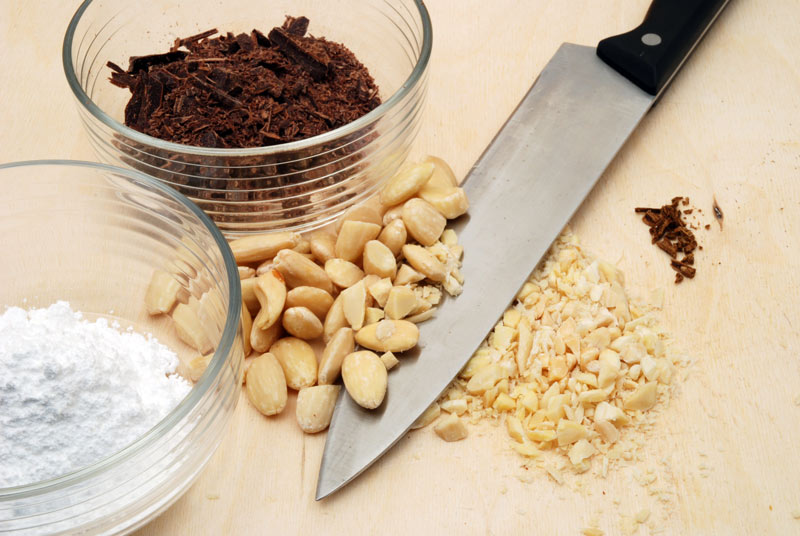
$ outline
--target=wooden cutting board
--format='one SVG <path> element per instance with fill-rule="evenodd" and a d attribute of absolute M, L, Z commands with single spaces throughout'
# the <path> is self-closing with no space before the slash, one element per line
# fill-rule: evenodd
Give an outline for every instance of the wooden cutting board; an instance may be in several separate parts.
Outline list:
<path fill-rule="evenodd" d="M 561 486 L 542 473 L 520 469 L 521 458 L 508 450 L 504 429 L 490 426 L 472 428 L 466 441 L 444 444 L 428 428 L 409 435 L 363 476 L 320 504 L 312 500 L 325 435 L 304 436 L 295 425 L 293 399 L 280 418 L 264 419 L 243 398 L 228 435 L 202 475 L 183 498 L 138 534 L 398 534 L 576 534 L 593 521 L 608 534 L 625 534 L 629 517 L 646 508 L 652 512 L 637 534 L 800 534 L 800 469 L 796 454 L 800 441 L 800 139 L 800 31 L 800 2 L 733 0 L 657 107 L 648 115 L 570 224 L 587 249 L 622 266 L 631 292 L 642 295 L 659 286 L 665 287 L 664 322 L 682 349 L 695 361 L 639 453 L 641 461 L 602 477 L 583 476 Z M 587 44 L 634 27 L 645 14 L 647 0 L 529 0 L 523 1 L 431 0 L 435 39 L 426 119 L 415 146 L 417 153 L 442 155 L 463 176 L 563 40 Z M 93 159 L 62 73 L 60 55 L 62 34 L 78 2 L 20 0 L 3 3 L 0 14 L 0 162 L 47 157 Z M 698 277 L 676 287 L 664 254 L 650 245 L 646 228 L 633 213 L 634 206 L 663 204 L 676 195 L 689 196 L 712 228 L 699 232 Z M 710 216 L 714 197 L 725 214 L 723 229 Z"/>

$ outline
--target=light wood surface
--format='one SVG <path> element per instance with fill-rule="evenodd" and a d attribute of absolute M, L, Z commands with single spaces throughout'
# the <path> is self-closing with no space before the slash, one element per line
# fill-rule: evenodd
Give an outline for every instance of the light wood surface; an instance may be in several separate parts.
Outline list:
<path fill-rule="evenodd" d="M 520 457 L 508 451 L 503 428 L 472 428 L 468 440 L 446 445 L 428 429 L 411 434 L 361 477 L 326 501 L 312 500 L 325 435 L 304 436 L 295 425 L 293 400 L 279 418 L 265 419 L 242 399 L 228 435 L 200 478 L 182 499 L 138 534 L 463 534 L 576 534 L 593 519 L 608 534 L 624 534 L 622 517 L 646 508 L 653 512 L 637 534 L 800 534 L 800 523 L 791 513 L 800 510 L 800 465 L 796 455 L 800 441 L 800 301 L 800 98 L 800 31 L 800 4 L 794 0 L 733 0 L 657 107 L 648 115 L 570 224 L 589 250 L 622 266 L 632 292 L 643 295 L 653 287 L 665 287 L 664 323 L 695 363 L 639 453 L 642 461 L 601 478 L 586 476 L 560 487 L 545 475 L 520 469 Z M 416 145 L 417 152 L 441 155 L 463 176 L 563 40 L 587 44 L 636 26 L 647 8 L 647 0 L 506 0 L 493 2 L 432 0 L 429 5 L 435 30 L 427 115 Z M 0 16 L 0 158 L 1 162 L 38 158 L 93 159 L 61 69 L 61 39 L 76 2 L 42 1 L 3 1 Z M 676 195 L 688 195 L 712 227 L 698 234 L 704 249 L 697 256 L 698 278 L 675 287 L 665 255 L 650 245 L 646 228 L 632 212 L 635 205 L 659 205 Z M 726 215 L 722 230 L 710 216 L 714 197 Z M 651 469 L 657 480 L 645 489 L 635 479 Z"/>

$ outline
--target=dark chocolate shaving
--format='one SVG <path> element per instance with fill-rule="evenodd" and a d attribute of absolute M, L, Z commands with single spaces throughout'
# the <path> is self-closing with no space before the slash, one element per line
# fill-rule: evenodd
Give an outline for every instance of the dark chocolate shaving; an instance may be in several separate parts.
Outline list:
<path fill-rule="evenodd" d="M 671 266 L 676 272 L 675 284 L 682 282 L 685 278 L 694 278 L 696 271 L 694 264 L 694 252 L 698 245 L 694 235 L 683 218 L 683 214 L 691 214 L 693 209 L 687 209 L 682 212 L 680 206 L 688 206 L 688 198 L 676 197 L 671 200 L 671 204 L 658 208 L 638 207 L 634 209 L 637 214 L 642 214 L 642 221 L 650 227 L 651 242 L 668 254 L 671 258 Z"/>

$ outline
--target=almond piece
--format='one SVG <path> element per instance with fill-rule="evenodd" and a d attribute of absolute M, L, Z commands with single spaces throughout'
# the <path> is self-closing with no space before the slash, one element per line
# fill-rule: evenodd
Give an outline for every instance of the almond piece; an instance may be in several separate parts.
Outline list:
<path fill-rule="evenodd" d="M 402 218 L 409 235 L 422 245 L 427 246 L 431 246 L 436 243 L 444 230 L 446 223 L 446 218 L 439 213 L 432 205 L 423 199 L 415 198 L 409 200 L 403 205 Z"/>
<path fill-rule="evenodd" d="M 428 251 L 419 245 L 407 244 L 402 248 L 403 255 L 410 265 L 416 270 L 432 281 L 437 282 L 443 282 L 447 275 L 447 271 L 444 265 L 438 260 Z M 395 284 L 399 284 L 396 279 Z"/>
<path fill-rule="evenodd" d="M 258 411 L 267 416 L 276 415 L 284 409 L 288 398 L 286 381 L 283 370 L 275 356 L 269 352 L 253 359 L 247 371 L 245 390 L 249 400 Z"/>
<path fill-rule="evenodd" d="M 283 333 L 282 323 L 278 322 L 266 329 L 260 329 L 254 324 L 251 329 L 249 336 L 252 349 L 257 352 L 262 353 L 267 352 L 272 345 L 280 338 Z"/>
<path fill-rule="evenodd" d="M 411 198 L 429 180 L 435 169 L 435 165 L 431 162 L 425 162 L 421 163 L 413 164 L 403 166 L 385 185 L 380 194 L 380 199 L 383 205 L 390 207 L 401 203 Z"/>
<path fill-rule="evenodd" d="M 357 330 L 361 329 L 364 324 L 366 309 L 366 289 L 363 279 L 361 281 L 341 292 L 342 304 L 344 317 L 353 329 Z"/>
<path fill-rule="evenodd" d="M 252 318 L 245 304 L 242 302 L 241 331 L 242 329 L 244 357 L 247 357 L 251 353 L 252 349 L 250 338 L 250 334 L 252 330 Z"/>
<path fill-rule="evenodd" d="M 290 388 L 298 390 L 315 384 L 317 375 L 317 360 L 313 348 L 306 342 L 298 338 L 287 337 L 277 340 L 270 348 L 270 353 L 274 355 L 280 363 L 285 375 L 287 384 Z"/>
<path fill-rule="evenodd" d="M 365 244 L 371 240 L 377 238 L 381 230 L 380 225 L 370 223 L 355 221 L 345 221 L 336 240 L 335 249 L 336 257 L 352 262 L 356 262 L 361 258 Z"/>
<path fill-rule="evenodd" d="M 386 352 L 380 356 L 381 361 L 383 362 L 387 370 L 390 370 L 399 364 L 399 360 L 396 358 L 392 352 Z"/>
<path fill-rule="evenodd" d="M 363 254 L 363 261 L 364 271 L 368 274 L 376 275 L 381 278 L 387 278 L 391 279 L 395 277 L 397 268 L 397 263 L 393 251 L 383 243 L 377 240 L 371 240 L 365 244 Z"/>
<path fill-rule="evenodd" d="M 466 213 L 469 207 L 469 203 L 466 195 L 463 189 L 459 187 L 450 187 L 446 188 L 434 187 L 430 187 L 426 185 L 419 191 L 419 197 L 428 203 L 447 219 L 454 219 Z"/>
<path fill-rule="evenodd" d="M 650 409 L 655 405 L 657 398 L 657 382 L 653 381 L 654 382 L 647 382 L 638 386 L 636 390 L 630 395 L 624 399 L 623 407 L 627 410 L 634 410 L 645 411 Z"/>
<path fill-rule="evenodd" d="M 192 308 L 185 304 L 179 303 L 172 312 L 172 317 L 178 337 L 185 343 L 191 347 L 197 350 L 202 354 L 207 354 L 213 351 L 214 347 L 206 333 L 198 316 L 196 311 Z"/>
<path fill-rule="evenodd" d="M 335 257 L 335 236 L 325 231 L 316 231 L 309 239 L 309 244 L 312 255 L 317 262 L 322 265 L 330 259 Z"/>
<path fill-rule="evenodd" d="M 305 307 L 299 306 L 288 308 L 283 314 L 282 323 L 284 328 L 290 335 L 306 340 L 312 340 L 323 334 L 323 327 L 322 323 L 316 315 L 309 309 Z"/>
<path fill-rule="evenodd" d="M 428 406 L 424 412 L 414 421 L 410 428 L 411 430 L 422 428 L 429 425 L 437 419 L 441 412 L 441 408 L 437 402 L 434 402 Z"/>
<path fill-rule="evenodd" d="M 341 388 L 339 385 L 319 385 L 303 388 L 298 392 L 296 406 L 296 418 L 301 430 L 306 433 L 316 433 L 326 429 L 330 423 L 337 398 Z"/>
<path fill-rule="evenodd" d="M 404 318 L 413 311 L 417 304 L 417 298 L 414 292 L 410 287 L 404 286 L 395 286 L 390 291 L 384 308 L 386 316 L 391 319 L 395 320 Z"/>
<path fill-rule="evenodd" d="M 233 240 L 229 244 L 236 260 L 237 264 L 243 264 L 259 262 L 274 257 L 280 250 L 293 248 L 297 246 L 300 241 L 300 237 L 297 233 L 291 232 L 281 232 L 275 233 L 255 235 Z"/>
<path fill-rule="evenodd" d="M 467 435 L 467 428 L 461 419 L 454 414 L 449 414 L 439 421 L 434 428 L 435 433 L 442 439 L 448 442 L 452 442 L 464 439 Z"/>
<path fill-rule="evenodd" d="M 375 353 L 368 351 L 359 351 L 347 355 L 344 359 L 342 366 L 342 376 L 347 392 L 356 403 L 367 409 L 374 409 L 381 405 L 385 396 L 388 378 L 386 367 Z"/>
<path fill-rule="evenodd" d="M 333 303 L 334 299 L 330 294 L 323 290 L 315 287 L 305 286 L 301 286 L 293 289 L 287 293 L 285 306 L 287 309 L 293 307 L 305 307 L 312 311 L 320 320 L 324 320 L 326 315 Z"/>
<path fill-rule="evenodd" d="M 342 363 L 346 355 L 353 353 L 355 344 L 353 330 L 348 327 L 343 327 L 336 331 L 325 346 L 318 368 L 318 384 L 331 384 L 338 379 L 341 369 Z"/>
<path fill-rule="evenodd" d="M 177 302 L 178 294 L 182 287 L 180 283 L 172 275 L 160 270 L 156 270 L 153 274 L 145 295 L 145 304 L 147 312 L 151 315 L 155 315 L 168 313 Z"/>
<path fill-rule="evenodd" d="M 429 179 L 424 185 L 424 187 L 450 187 L 457 186 L 458 184 L 456 177 L 451 167 L 442 158 L 429 155 L 423 159 L 423 162 L 429 162 L 434 164 L 434 170 Z"/>
<path fill-rule="evenodd" d="M 359 281 L 364 278 L 365 274 L 358 266 L 351 262 L 337 258 L 332 258 L 325 262 L 324 268 L 326 273 L 334 284 L 341 288 L 347 288 L 355 284 Z"/>
<path fill-rule="evenodd" d="M 412 268 L 407 264 L 404 263 L 399 265 L 398 271 L 394 279 L 394 285 L 398 286 L 407 285 L 419 282 L 425 279 L 425 276 Z"/>
<path fill-rule="evenodd" d="M 303 286 L 310 286 L 322 289 L 330 294 L 333 294 L 333 285 L 323 268 L 318 265 L 313 261 L 307 258 L 303 254 L 288 249 L 280 251 L 276 256 L 274 263 L 276 269 L 283 275 L 286 285 L 291 288 Z"/>
<path fill-rule="evenodd" d="M 257 277 L 254 292 L 260 304 L 261 308 L 254 322 L 258 328 L 264 330 L 270 327 L 279 319 L 285 304 L 287 292 L 283 277 L 278 270 L 274 269 Z"/>
<path fill-rule="evenodd" d="M 327 313 L 323 325 L 323 341 L 327 343 L 329 341 L 336 331 L 343 327 L 349 327 L 343 311 L 343 301 L 341 293 L 334 301 Z"/>
<path fill-rule="evenodd" d="M 339 232 L 346 221 L 356 221 L 375 224 L 378 225 L 382 225 L 382 216 L 376 208 L 365 204 L 360 204 L 350 208 L 335 222 L 335 229 L 337 233 Z"/>
<path fill-rule="evenodd" d="M 389 222 L 383 229 L 379 235 L 378 240 L 389 248 L 389 249 L 395 257 L 399 255 L 403 245 L 405 245 L 407 241 L 407 230 L 401 218 L 399 218 Z"/>
<path fill-rule="evenodd" d="M 364 327 L 356 332 L 355 339 L 358 344 L 375 351 L 384 352 L 402 352 L 415 347 L 419 339 L 419 329 L 415 324 L 405 320 L 382 320 Z"/>

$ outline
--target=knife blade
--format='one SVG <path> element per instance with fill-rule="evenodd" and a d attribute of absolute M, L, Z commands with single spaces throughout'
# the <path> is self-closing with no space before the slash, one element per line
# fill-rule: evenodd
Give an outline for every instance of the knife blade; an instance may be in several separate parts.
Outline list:
<path fill-rule="evenodd" d="M 392 371 L 386 398 L 377 410 L 362 409 L 342 390 L 332 418 L 321 463 L 316 496 L 318 500 L 341 488 L 374 462 L 403 436 L 419 415 L 439 397 L 475 351 L 596 182 L 729 0 L 654 0 L 642 24 L 631 32 L 603 40 L 597 48 L 565 43 L 558 50 L 468 175 L 463 185 L 472 203 L 469 214 L 452 224 L 465 251 L 461 272 L 466 280 L 461 296 L 443 301 L 435 318 L 420 325 L 420 344 Z"/>

